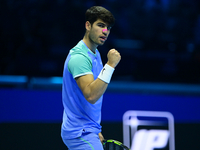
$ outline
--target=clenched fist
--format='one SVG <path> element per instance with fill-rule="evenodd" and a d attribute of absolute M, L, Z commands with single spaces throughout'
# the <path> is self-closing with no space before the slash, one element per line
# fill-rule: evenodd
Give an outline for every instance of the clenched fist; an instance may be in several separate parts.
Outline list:
<path fill-rule="evenodd" d="M 108 60 L 107 64 L 114 68 L 116 67 L 121 59 L 121 55 L 120 54 L 117 50 L 113 49 L 112 49 L 108 52 L 107 56 Z"/>

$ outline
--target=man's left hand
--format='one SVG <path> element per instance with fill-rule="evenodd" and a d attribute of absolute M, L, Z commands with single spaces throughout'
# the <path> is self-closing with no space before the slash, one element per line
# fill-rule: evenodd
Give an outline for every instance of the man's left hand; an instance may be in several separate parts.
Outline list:
<path fill-rule="evenodd" d="M 101 132 L 98 134 L 101 142 L 103 144 L 104 137 L 103 136 Z"/>

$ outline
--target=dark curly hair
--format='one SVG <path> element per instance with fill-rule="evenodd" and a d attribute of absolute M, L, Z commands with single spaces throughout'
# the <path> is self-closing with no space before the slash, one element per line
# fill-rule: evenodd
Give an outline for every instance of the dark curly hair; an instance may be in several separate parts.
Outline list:
<path fill-rule="evenodd" d="M 87 22 L 88 20 L 91 24 L 92 26 L 93 24 L 93 23 L 99 19 L 100 19 L 106 23 L 107 23 L 109 27 L 112 27 L 114 25 L 115 21 L 115 19 L 112 13 L 108 10 L 103 7 L 99 6 L 94 6 L 88 9 L 87 10 L 85 14 L 85 18 Z"/>

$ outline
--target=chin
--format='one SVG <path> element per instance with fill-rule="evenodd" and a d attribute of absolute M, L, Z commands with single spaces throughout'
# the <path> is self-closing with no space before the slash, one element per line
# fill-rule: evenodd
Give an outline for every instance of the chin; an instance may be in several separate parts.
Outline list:
<path fill-rule="evenodd" d="M 97 45 L 104 45 L 105 42 L 101 42 Z"/>
<path fill-rule="evenodd" d="M 100 45 L 101 46 L 105 44 L 103 43 L 102 43 L 98 45 Z"/>

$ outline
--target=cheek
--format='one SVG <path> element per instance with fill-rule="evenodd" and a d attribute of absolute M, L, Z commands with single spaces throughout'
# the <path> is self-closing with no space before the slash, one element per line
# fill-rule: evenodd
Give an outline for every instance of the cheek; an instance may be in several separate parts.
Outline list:
<path fill-rule="evenodd" d="M 89 33 L 89 37 L 92 41 L 96 41 L 95 40 L 97 37 L 95 32 L 94 31 Z"/>
<path fill-rule="evenodd" d="M 93 36 L 97 35 L 100 31 L 98 30 L 92 29 L 94 30 L 91 30 L 90 34 Z"/>

